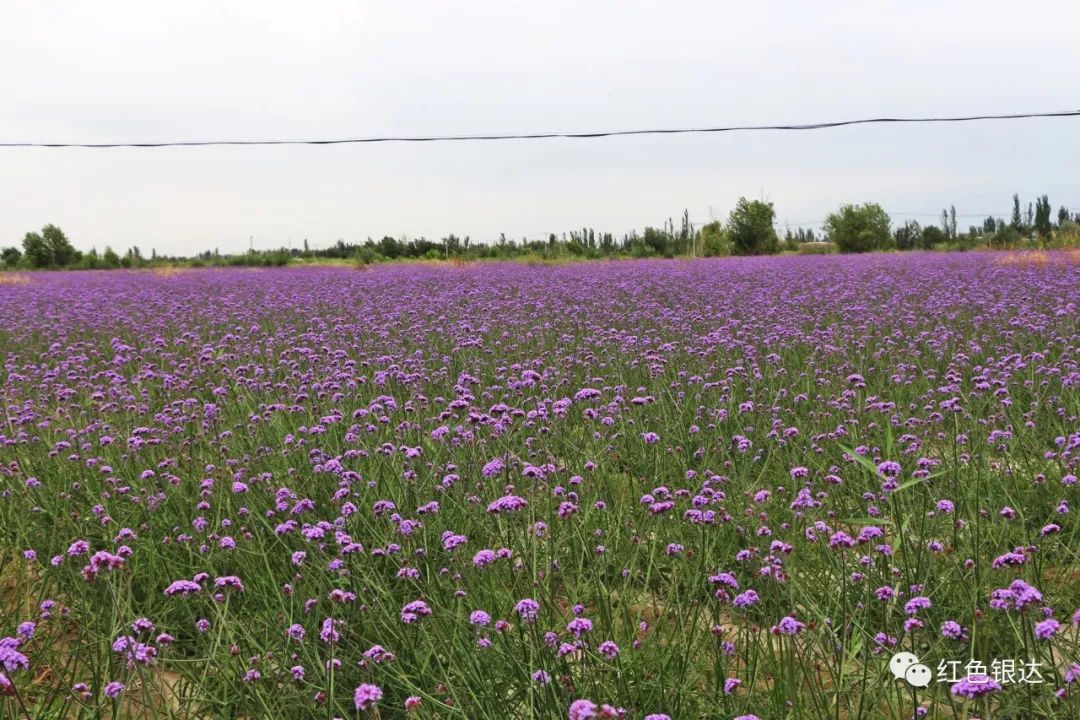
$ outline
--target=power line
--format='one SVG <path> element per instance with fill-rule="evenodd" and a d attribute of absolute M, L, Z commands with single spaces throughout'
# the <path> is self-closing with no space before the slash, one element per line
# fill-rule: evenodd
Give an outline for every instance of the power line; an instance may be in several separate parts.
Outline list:
<path fill-rule="evenodd" d="M 0 148 L 150 148 L 173 147 L 240 146 L 366 144 L 372 143 L 527 140 L 561 138 L 576 139 L 587 139 L 620 136 L 720 133 L 746 131 L 792 131 L 815 130 L 869 124 L 952 123 L 989 120 L 1009 120 L 1035 118 L 1055 118 L 1080 116 L 1080 110 L 1053 112 L 1039 112 L 942 117 L 884 117 L 812 123 L 766 125 L 745 125 L 697 128 L 647 129 L 586 132 L 547 132 L 516 134 L 507 133 L 417 136 L 387 136 L 356 138 L 292 140 L 230 140 L 90 143 L 86 142 L 2 142 Z"/>

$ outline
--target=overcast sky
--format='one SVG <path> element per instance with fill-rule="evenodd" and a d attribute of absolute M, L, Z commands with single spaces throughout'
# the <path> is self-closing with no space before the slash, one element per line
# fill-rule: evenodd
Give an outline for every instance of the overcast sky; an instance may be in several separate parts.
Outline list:
<path fill-rule="evenodd" d="M 592 130 L 831 120 L 866 116 L 992 113 L 1080 109 L 1080 3 L 989 0 L 646 2 L 627 0 L 296 2 L 0 0 L 0 141 L 131 141 L 353 137 L 381 135 Z M 618 234 L 688 212 L 697 223 L 725 217 L 739 195 L 773 200 L 780 224 L 816 223 L 841 202 L 879 201 L 890 213 L 929 213 L 955 203 L 962 228 L 978 221 L 968 213 L 1008 214 L 1014 191 L 1026 200 L 1047 192 L 1053 205 L 1080 208 L 1080 118 L 922 126 L 873 126 L 799 133 L 758 133 L 474 143 L 171 149 L 0 149 L 0 246 L 19 243 L 26 231 L 58 223 L 80 249 L 139 246 L 145 254 L 245 250 L 252 235 L 257 248 L 395 236 L 471 235 L 475 242 L 590 226 Z"/>

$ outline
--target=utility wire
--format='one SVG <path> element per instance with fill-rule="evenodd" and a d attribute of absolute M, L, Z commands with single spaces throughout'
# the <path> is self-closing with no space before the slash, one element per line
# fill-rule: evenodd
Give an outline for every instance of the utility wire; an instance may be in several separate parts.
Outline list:
<path fill-rule="evenodd" d="M 1010 120 L 1032 118 L 1080 117 L 1080 110 L 1056 112 L 1041 112 L 943 117 L 884 117 L 812 123 L 769 125 L 746 125 L 697 128 L 647 129 L 589 132 L 548 132 L 517 134 L 502 133 L 484 134 L 416 136 L 388 136 L 357 138 L 291 140 L 230 140 L 90 143 L 86 142 L 2 142 L 0 147 L 9 148 L 150 148 L 173 147 L 303 145 L 331 145 L 372 143 L 525 140 L 558 138 L 587 139 L 620 136 L 689 134 L 694 133 L 717 133 L 747 131 L 790 131 L 815 130 L 865 124 L 950 123 L 990 120 Z"/>

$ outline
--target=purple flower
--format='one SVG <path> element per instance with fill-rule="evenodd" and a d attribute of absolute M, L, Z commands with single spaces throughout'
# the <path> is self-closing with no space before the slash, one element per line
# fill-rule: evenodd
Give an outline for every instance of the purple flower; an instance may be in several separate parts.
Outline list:
<path fill-rule="evenodd" d="M 374 645 L 363 653 L 364 658 L 373 662 L 378 665 L 387 663 L 395 659 L 395 655 L 379 645 Z"/>
<path fill-rule="evenodd" d="M 532 622 L 536 620 L 540 606 L 536 601 L 530 598 L 526 598 L 519 601 L 515 606 L 515 610 L 521 619 L 527 622 Z"/>
<path fill-rule="evenodd" d="M 839 531 L 832 534 L 829 539 L 828 546 L 833 549 L 840 547 L 843 548 L 850 548 L 855 546 L 855 540 L 853 539 L 843 531 Z"/>
<path fill-rule="evenodd" d="M 350 591 L 349 591 L 336 588 L 328 594 L 328 599 L 335 604 L 341 604 L 353 602 L 356 600 L 356 594 Z"/>
<path fill-rule="evenodd" d="M 1071 684 L 1080 680 L 1080 663 L 1071 663 L 1064 674 L 1065 683 Z"/>
<path fill-rule="evenodd" d="M 132 632 L 137 633 L 152 633 L 155 629 L 155 624 L 147 618 L 138 618 L 131 623 Z"/>
<path fill-rule="evenodd" d="M 774 629 L 777 632 L 784 635 L 793 636 L 805 629 L 805 624 L 790 616 L 786 616 L 777 623 Z"/>
<path fill-rule="evenodd" d="M 597 705 L 588 699 L 578 699 L 571 703 L 568 714 L 568 720 L 586 720 L 597 717 Z"/>
<path fill-rule="evenodd" d="M 1038 590 L 1020 579 L 1016 579 L 1006 588 L 1002 588 L 992 591 L 989 604 L 991 608 L 998 610 L 1022 609 L 1029 604 L 1041 602 L 1043 596 Z"/>
<path fill-rule="evenodd" d="M 1051 617 L 1036 624 L 1035 629 L 1035 637 L 1042 640 L 1047 640 L 1053 637 L 1061 627 L 1060 623 Z"/>
<path fill-rule="evenodd" d="M 173 582 L 165 589 L 164 593 L 166 596 L 181 595 L 188 595 L 197 593 L 201 590 L 201 586 L 197 583 L 189 580 L 179 580 Z"/>
<path fill-rule="evenodd" d="M 951 639 L 959 639 L 962 637 L 963 631 L 962 627 L 954 621 L 949 620 L 943 622 L 940 627 L 940 632 L 943 637 Z"/>
<path fill-rule="evenodd" d="M 894 478 L 898 476 L 902 469 L 901 465 L 895 461 L 887 460 L 878 464 L 877 469 L 880 474 L 886 477 Z"/>
<path fill-rule="evenodd" d="M 468 541 L 468 537 L 462 534 L 456 534 L 450 531 L 445 531 L 442 536 L 442 544 L 445 551 L 452 551 L 456 548 L 467 543 Z"/>
<path fill-rule="evenodd" d="M 971 674 L 952 685 L 951 694 L 968 698 L 977 698 L 998 691 L 1002 689 L 1000 684 L 985 674 Z"/>
<path fill-rule="evenodd" d="M 221 577 L 217 577 L 214 582 L 215 587 L 223 589 L 234 589 L 238 592 L 243 592 L 244 586 L 239 577 L 235 576 L 223 576 Z"/>
<path fill-rule="evenodd" d="M 320 638 L 324 644 L 332 644 L 340 641 L 340 629 L 343 625 L 343 621 L 327 617 L 323 620 L 320 631 Z"/>
<path fill-rule="evenodd" d="M 724 585 L 734 590 L 738 590 L 740 586 L 738 582 L 731 573 L 722 572 L 712 576 L 708 580 L 714 585 Z"/>
<path fill-rule="evenodd" d="M 145 665 L 149 665 L 153 663 L 157 655 L 157 650 L 153 647 L 141 642 L 130 636 L 121 636 L 113 643 L 112 648 L 115 653 L 123 655 L 129 668 L 136 664 Z"/>
<path fill-rule="evenodd" d="M 735 596 L 732 600 L 732 605 L 739 608 L 752 606 L 759 601 L 759 595 L 754 589 L 749 589 Z"/>
<path fill-rule="evenodd" d="M 993 559 L 990 566 L 995 569 L 1011 565 L 1022 565 L 1026 560 L 1026 556 L 1020 552 L 1013 551 L 1001 555 Z"/>
<path fill-rule="evenodd" d="M 481 569 L 493 563 L 496 559 L 496 555 L 494 551 L 489 549 L 482 549 L 475 554 L 472 561 L 474 566 Z"/>
<path fill-rule="evenodd" d="M 71 543 L 67 551 L 67 556 L 74 557 L 83 555 L 89 552 L 90 546 L 88 542 L 84 540 L 77 540 Z"/>
<path fill-rule="evenodd" d="M 354 693 L 354 700 L 355 708 L 361 711 L 373 708 L 383 696 L 382 690 L 376 685 L 364 683 L 358 686 Z"/>
<path fill-rule="evenodd" d="M 600 644 L 597 649 L 600 654 L 609 660 L 613 660 L 620 653 L 620 649 L 617 644 L 612 641 L 608 640 Z"/>
<path fill-rule="evenodd" d="M 917 596 L 905 603 L 904 610 L 909 615 L 916 615 L 920 610 L 929 609 L 932 605 L 928 597 L 921 596 Z"/>
<path fill-rule="evenodd" d="M 20 641 L 15 638 L 5 637 L 0 642 L 0 663 L 8 673 L 29 669 L 30 664 L 28 658 L 16 649 L 20 645 Z"/>
<path fill-rule="evenodd" d="M 515 495 L 506 495 L 490 503 L 487 507 L 487 512 L 494 514 L 505 512 L 512 512 L 520 510 L 529 505 L 525 499 Z"/>
<path fill-rule="evenodd" d="M 402 609 L 400 614 L 401 620 L 404 624 L 410 624 L 416 622 L 422 617 L 430 615 L 432 611 L 425 601 L 420 600 L 416 600 L 406 604 Z"/>
<path fill-rule="evenodd" d="M 104 686 L 103 693 L 105 696 L 111 699 L 115 699 L 122 693 L 126 686 L 121 682 L 115 681 L 111 681 Z"/>
<path fill-rule="evenodd" d="M 574 635 L 574 637 L 580 638 L 584 634 L 591 632 L 593 625 L 591 621 L 586 618 L 579 617 L 572 620 L 567 626 L 567 631 Z"/>

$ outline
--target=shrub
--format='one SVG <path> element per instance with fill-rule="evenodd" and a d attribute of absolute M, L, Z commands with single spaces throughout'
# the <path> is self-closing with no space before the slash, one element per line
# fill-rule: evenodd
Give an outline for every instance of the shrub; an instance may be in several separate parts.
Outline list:
<path fill-rule="evenodd" d="M 824 227 L 830 241 L 836 244 L 840 251 L 846 253 L 859 253 L 886 249 L 890 244 L 892 238 L 890 226 L 891 222 L 888 215 L 881 206 L 875 203 L 868 203 L 861 205 L 843 204 L 839 210 L 827 216 Z"/>
<path fill-rule="evenodd" d="M 353 257 L 353 264 L 357 267 L 363 267 L 385 259 L 380 254 L 371 247 L 367 246 L 363 246 L 358 249 Z"/>
<path fill-rule="evenodd" d="M 1080 248 L 1080 224 L 1072 220 L 1068 220 L 1061 223 L 1059 228 L 1054 236 L 1053 246 L 1057 248 Z"/>
<path fill-rule="evenodd" d="M 729 235 L 719 221 L 714 221 L 703 226 L 700 231 L 700 240 L 703 255 L 707 257 L 726 256 L 732 254 L 732 247 Z"/>
<path fill-rule="evenodd" d="M 833 254 L 840 251 L 836 244 L 829 242 L 809 242 L 800 244 L 797 251 L 801 255 L 814 255 Z"/>
<path fill-rule="evenodd" d="M 945 243 L 948 239 L 945 233 L 940 227 L 929 225 L 923 228 L 920 240 L 920 248 L 926 250 L 932 250 L 938 245 Z"/>
<path fill-rule="evenodd" d="M 727 233 L 731 241 L 733 254 L 740 255 L 774 254 L 779 251 L 779 239 L 774 226 L 775 212 L 772 203 L 761 201 L 748 201 L 745 197 L 741 197 L 730 215 L 727 229 Z"/>
<path fill-rule="evenodd" d="M 0 253 L 0 261 L 6 266 L 12 268 L 17 266 L 22 256 L 22 254 L 20 250 L 14 247 L 9 247 L 3 249 Z"/>
<path fill-rule="evenodd" d="M 994 233 L 989 237 L 988 241 L 991 247 L 1000 248 L 1010 248 L 1015 247 L 1020 244 L 1022 238 L 1018 230 L 1012 226 L 1003 224 L 998 226 Z"/>

